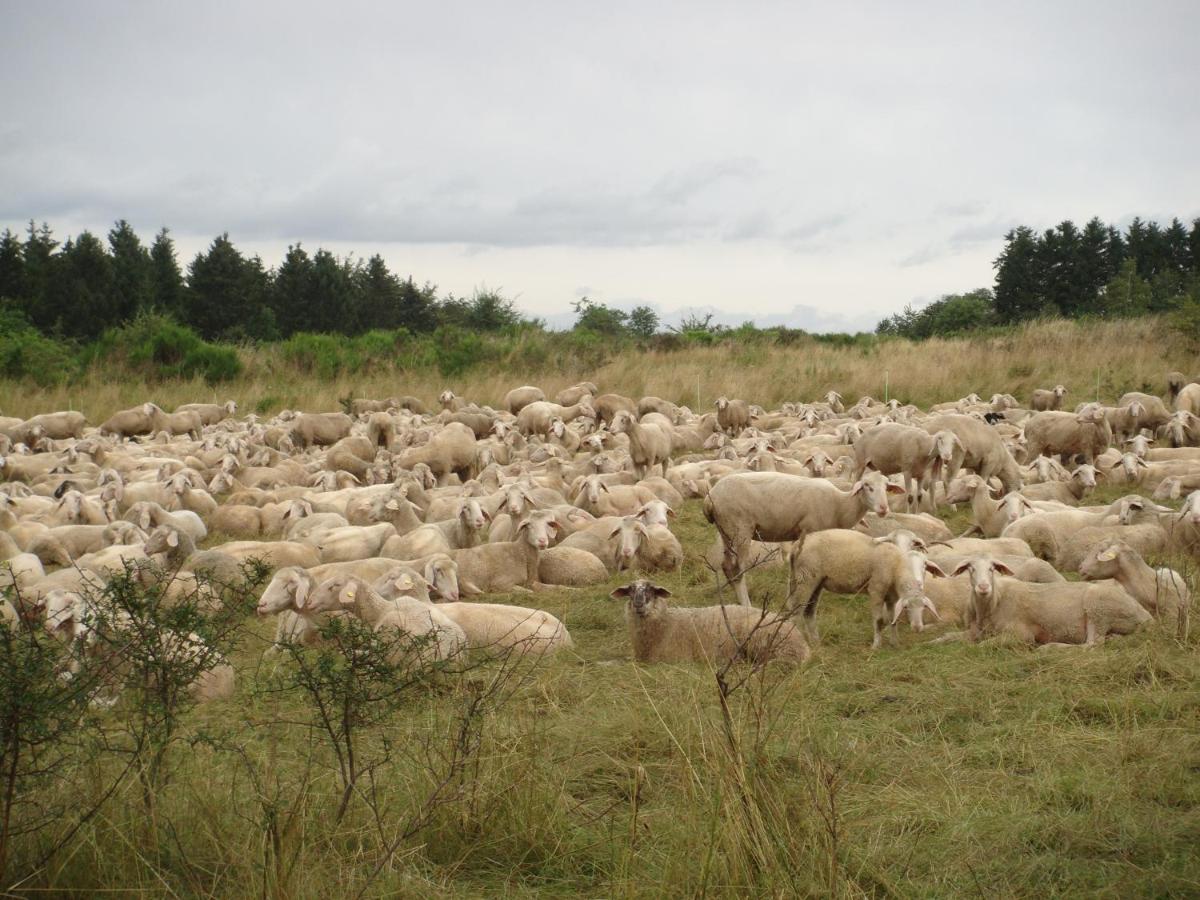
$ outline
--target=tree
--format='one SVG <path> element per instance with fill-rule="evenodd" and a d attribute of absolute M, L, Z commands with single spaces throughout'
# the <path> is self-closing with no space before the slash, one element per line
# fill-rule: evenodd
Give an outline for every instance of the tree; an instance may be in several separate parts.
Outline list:
<path fill-rule="evenodd" d="M 1037 316 L 1046 310 L 1040 264 L 1044 258 L 1039 253 L 1039 243 L 1031 229 L 1025 226 L 1021 226 L 1005 235 L 1005 248 L 993 265 L 996 270 L 995 307 L 997 315 L 1001 322 L 1010 323 Z"/>
<path fill-rule="evenodd" d="M 57 318 L 57 312 L 51 309 L 46 295 L 49 288 L 54 260 L 54 252 L 58 244 L 46 222 L 39 228 L 30 220 L 23 252 L 26 282 L 24 311 L 39 329 L 46 331 L 52 328 Z"/>
<path fill-rule="evenodd" d="M 184 314 L 184 279 L 178 263 L 174 243 L 167 228 L 163 227 L 157 235 L 150 251 L 150 277 L 151 305 L 159 311 L 178 319 L 182 319 Z"/>
<path fill-rule="evenodd" d="M 309 330 L 325 333 L 351 333 L 356 329 L 352 314 L 357 304 L 354 299 L 355 281 L 352 263 L 348 260 L 341 261 L 329 251 L 319 248 L 312 260 L 310 307 L 308 311 L 310 316 Z"/>
<path fill-rule="evenodd" d="M 642 305 L 636 307 L 629 313 L 628 322 L 629 331 L 640 337 L 647 338 L 652 336 L 657 332 L 660 322 L 658 314 L 648 306 Z"/>
<path fill-rule="evenodd" d="M 1107 228 L 1099 218 L 1093 217 L 1085 226 L 1080 235 L 1077 265 L 1077 277 L 1086 301 L 1081 310 L 1087 312 L 1095 309 L 1101 290 L 1115 273 L 1116 269 L 1110 270 L 1108 258 L 1109 237 Z"/>
<path fill-rule="evenodd" d="M 23 309 L 27 293 L 27 286 L 22 243 L 18 237 L 6 228 L 0 239 L 0 297 L 13 302 Z"/>
<path fill-rule="evenodd" d="M 1115 317 L 1134 316 L 1145 313 L 1151 307 L 1151 294 L 1149 284 L 1138 275 L 1135 259 L 1130 258 L 1125 261 L 1117 274 L 1104 288 L 1098 301 L 1098 306 L 1104 314 Z"/>
<path fill-rule="evenodd" d="M 88 231 L 82 231 L 74 241 L 68 240 L 53 261 L 50 279 L 45 295 L 45 315 L 53 315 L 53 329 L 71 337 L 86 339 L 97 337 L 103 330 L 118 323 L 112 261 L 100 240 Z"/>
<path fill-rule="evenodd" d="M 286 336 L 298 331 L 312 330 L 313 282 L 312 261 L 300 244 L 290 245 L 284 259 L 274 276 L 271 287 L 271 305 L 282 333 Z"/>
<path fill-rule="evenodd" d="M 356 271 L 357 329 L 361 331 L 378 328 L 391 330 L 400 327 L 400 312 L 402 289 L 399 280 L 391 273 L 382 257 L 376 254 Z"/>
<path fill-rule="evenodd" d="M 113 278 L 112 284 L 113 296 L 110 306 L 116 318 L 116 323 L 131 320 L 138 312 L 149 309 L 153 302 L 152 264 L 149 254 L 128 222 L 122 219 L 117 221 L 108 234 L 108 239 L 112 262 Z"/>
<path fill-rule="evenodd" d="M 267 278 L 260 261 L 247 261 L 224 233 L 215 239 L 207 251 L 197 254 L 189 268 L 185 307 L 185 321 L 207 339 L 216 338 L 237 326 L 262 316 Z"/>
<path fill-rule="evenodd" d="M 594 301 L 585 296 L 571 303 L 572 307 L 577 316 L 574 328 L 580 330 L 587 330 L 606 335 L 617 336 L 626 334 L 628 330 L 627 325 L 629 314 L 625 312 Z"/>

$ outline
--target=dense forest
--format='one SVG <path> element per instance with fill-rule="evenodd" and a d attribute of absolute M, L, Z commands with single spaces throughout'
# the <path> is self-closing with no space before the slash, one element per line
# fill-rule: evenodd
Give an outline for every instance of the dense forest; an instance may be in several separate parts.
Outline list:
<path fill-rule="evenodd" d="M 440 296 L 435 286 L 393 273 L 379 254 L 365 260 L 292 245 L 279 265 L 270 268 L 257 256 L 246 256 L 224 233 L 182 268 L 170 233 L 164 227 L 147 246 L 126 220 L 116 222 L 104 240 L 87 230 L 60 243 L 48 225 L 31 222 L 24 236 L 6 230 L 0 237 L 0 339 L 17 331 L 79 346 L 95 344 L 106 332 L 149 315 L 180 325 L 201 340 L 228 343 L 271 342 L 308 334 L 359 336 L 374 332 L 401 332 L 411 336 L 539 330 L 544 323 L 523 316 L 511 300 L 485 289 L 470 297 Z M 1081 229 L 1068 220 L 1039 234 L 1024 225 L 1009 232 L 996 262 L 994 286 L 946 296 L 922 308 L 909 307 L 879 323 L 876 333 L 921 339 L 1046 316 L 1119 317 L 1178 310 L 1193 311 L 1200 305 L 1200 218 L 1188 228 L 1177 218 L 1166 227 L 1135 218 L 1124 231 L 1093 218 Z M 646 305 L 627 312 L 584 298 L 573 303 L 577 331 L 645 340 L 661 331 L 657 314 Z M 711 335 L 724 331 L 706 319 L 685 321 L 671 333 Z M 4 367 L 10 374 L 23 368 L 10 362 Z"/>
<path fill-rule="evenodd" d="M 1189 309 L 1200 301 L 1200 217 L 1189 228 L 1176 218 L 1166 228 L 1135 218 L 1124 233 L 1094 217 L 1081 229 L 1068 220 L 1040 234 L 1025 225 L 1012 230 L 1004 237 L 1004 247 L 994 264 L 996 273 L 994 287 L 946 296 L 922 308 L 909 307 L 878 324 L 877 332 L 921 339 L 1046 316 L 1115 318 Z"/>

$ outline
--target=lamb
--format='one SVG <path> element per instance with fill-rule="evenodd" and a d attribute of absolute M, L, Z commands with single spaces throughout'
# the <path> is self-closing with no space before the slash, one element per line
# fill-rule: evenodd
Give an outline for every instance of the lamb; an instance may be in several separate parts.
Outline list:
<path fill-rule="evenodd" d="M 669 426 L 639 423 L 632 414 L 621 410 L 614 417 L 610 427 L 614 434 L 626 433 L 629 437 L 629 451 L 634 464 L 635 475 L 639 480 L 645 476 L 651 467 L 660 466 L 664 475 L 669 467 L 672 444 L 672 436 Z"/>
<path fill-rule="evenodd" d="M 921 428 L 893 423 L 888 423 L 868 428 L 855 443 L 856 475 L 860 478 L 869 466 L 885 475 L 902 475 L 909 503 L 913 509 L 919 508 L 921 499 L 926 497 L 932 506 L 932 497 L 929 492 L 928 481 L 938 456 L 933 435 Z M 958 439 L 952 432 L 942 432 L 950 442 Z"/>
<path fill-rule="evenodd" d="M 1082 455 L 1088 464 L 1094 464 L 1095 458 L 1112 445 L 1113 433 L 1102 406 L 1092 404 L 1077 413 L 1050 411 L 1037 413 L 1025 422 L 1024 433 L 1028 457 L 1033 458 L 1041 454 L 1059 454 L 1065 466 L 1075 455 Z"/>
<path fill-rule="evenodd" d="M 995 573 L 1012 574 L 1004 563 L 981 556 L 962 561 L 951 574 L 969 573 L 972 595 L 966 616 L 967 630 L 965 637 L 973 641 L 1002 634 L 1006 634 L 1024 642 L 1043 646 L 1100 645 L 1109 634 L 1130 634 L 1152 619 L 1151 615 L 1115 581 L 1049 584 L 1035 584 L 1013 580 L 996 580 Z"/>
<path fill-rule="evenodd" d="M 866 535 L 843 529 L 830 529 L 807 536 L 791 560 L 792 588 L 786 607 L 794 616 L 802 613 L 806 636 L 811 643 L 819 640 L 815 615 L 822 590 L 851 594 L 868 591 L 874 624 L 873 650 L 882 646 L 883 628 L 890 623 L 890 641 L 895 646 L 896 603 L 901 601 L 906 609 L 927 608 L 937 617 L 937 609 L 924 592 L 926 572 L 944 578 L 943 570 L 918 551 L 902 549 L 890 543 L 880 543 Z M 914 630 L 920 631 L 923 620 L 909 613 Z"/>
<path fill-rule="evenodd" d="M 812 655 L 802 633 L 790 622 L 771 613 L 738 606 L 716 606 L 693 608 L 667 606 L 665 598 L 672 596 L 669 590 L 644 579 L 611 591 L 610 598 L 626 601 L 625 616 L 636 661 L 644 663 L 676 663 L 701 662 L 718 667 L 739 659 L 762 666 L 775 660 L 802 665 Z"/>
<path fill-rule="evenodd" d="M 560 546 L 587 551 L 597 557 L 609 572 L 614 573 L 628 568 L 637 567 L 647 571 L 674 570 L 682 564 L 682 549 L 677 539 L 663 526 L 646 526 L 633 515 L 620 518 L 607 517 L 567 537 Z"/>
<path fill-rule="evenodd" d="M 1068 392 L 1064 385 L 1058 384 L 1052 390 L 1040 389 L 1035 389 L 1032 394 L 1030 409 L 1037 411 L 1052 411 L 1061 409 L 1063 399 Z"/>
<path fill-rule="evenodd" d="M 855 524 L 867 510 L 872 510 L 882 517 L 889 513 L 887 493 L 904 493 L 904 488 L 887 482 L 879 473 L 869 473 L 846 492 L 825 481 L 775 473 L 746 473 L 727 476 L 713 486 L 703 505 L 706 518 L 716 525 L 725 547 L 723 570 L 743 606 L 751 605 L 743 571 L 739 571 L 748 555 L 750 540 L 755 539 L 769 542 L 796 541 L 811 533 L 831 528 L 846 528 Z"/>
<path fill-rule="evenodd" d="M 1137 551 L 1124 542 L 1118 540 L 1095 548 L 1080 565 L 1079 571 L 1085 580 L 1113 579 L 1153 615 L 1175 618 L 1176 624 L 1176 637 L 1183 642 L 1187 636 L 1191 596 L 1186 579 L 1171 568 L 1151 568 Z"/>

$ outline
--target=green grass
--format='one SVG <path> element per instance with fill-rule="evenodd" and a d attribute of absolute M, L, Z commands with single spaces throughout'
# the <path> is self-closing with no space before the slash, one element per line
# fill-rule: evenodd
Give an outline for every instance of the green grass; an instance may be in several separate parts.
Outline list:
<path fill-rule="evenodd" d="M 486 669 L 423 691 L 366 745 L 368 755 L 388 738 L 401 756 L 376 774 L 385 813 L 381 826 L 359 800 L 339 825 L 331 824 L 339 793 L 327 753 L 318 749 L 308 790 L 300 788 L 310 740 L 297 700 L 256 692 L 260 651 L 274 623 L 253 621 L 238 655 L 239 696 L 196 711 L 189 728 L 241 746 L 281 810 L 298 810 L 280 845 L 295 869 L 280 883 L 263 830 L 264 807 L 237 756 L 202 743 L 175 748 L 175 775 L 162 793 L 155 823 L 147 822 L 133 789 L 114 798 L 70 847 L 19 889 L 85 897 L 115 889 L 161 896 L 402 896 L 492 897 L 893 896 L 1195 896 L 1200 887 L 1200 667 L 1195 642 L 1181 646 L 1163 629 L 1111 640 L 1101 648 L 1041 652 L 1004 643 L 935 645 L 902 627 L 899 648 L 870 652 L 871 626 L 864 598 L 830 597 L 821 600 L 822 645 L 803 671 L 770 668 L 733 691 L 726 728 L 713 672 L 699 666 L 633 665 L 620 605 L 606 596 L 619 579 L 600 587 L 499 599 L 546 608 L 566 621 L 577 646 L 540 666 L 483 720 L 480 748 L 447 801 L 370 881 L 384 845 L 429 794 L 459 706 L 485 683 Z M 675 528 L 690 556 L 682 571 L 657 579 L 683 604 L 714 603 L 714 581 L 699 558 L 713 537 L 696 501 L 687 503 Z M 751 575 L 752 594 L 779 602 L 785 577 L 779 569 Z M 83 760 L 61 783 L 77 786 L 95 762 Z"/>

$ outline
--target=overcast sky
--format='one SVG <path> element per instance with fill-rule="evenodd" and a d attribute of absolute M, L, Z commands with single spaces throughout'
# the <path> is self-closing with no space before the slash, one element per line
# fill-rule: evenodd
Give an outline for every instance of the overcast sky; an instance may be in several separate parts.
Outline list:
<path fill-rule="evenodd" d="M 184 264 L 220 231 L 274 265 L 290 243 L 384 256 L 395 270 L 461 294 L 481 285 L 502 289 L 530 313 L 553 316 L 582 294 L 619 306 L 716 307 L 732 318 L 830 328 L 866 326 L 906 304 L 989 284 L 1004 230 L 1015 225 L 1200 215 L 1200 2 L 826 3 L 269 3 L 0 2 L 0 228 L 45 219 L 60 237 L 127 218 L 147 240 L 163 224 L 173 229 Z"/>

